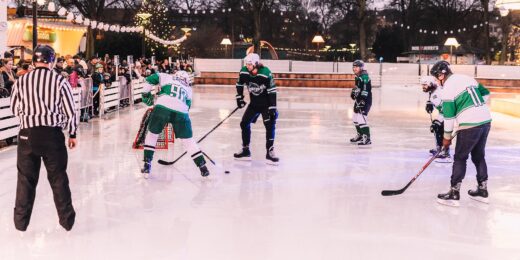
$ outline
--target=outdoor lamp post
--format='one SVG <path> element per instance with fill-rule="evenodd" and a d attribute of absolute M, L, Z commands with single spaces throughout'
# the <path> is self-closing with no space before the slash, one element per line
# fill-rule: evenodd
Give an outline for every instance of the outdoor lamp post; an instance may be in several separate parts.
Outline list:
<path fill-rule="evenodd" d="M 316 50 L 317 56 L 317 61 L 319 61 L 319 47 L 320 43 L 324 43 L 325 42 L 322 36 L 320 35 L 315 35 L 313 39 L 312 38 L 312 43 L 316 43 L 317 45 L 317 52 Z"/>
<path fill-rule="evenodd" d="M 349 52 L 351 53 L 351 57 L 354 62 L 354 55 L 356 51 L 356 43 L 350 43 L 349 45 L 350 47 Z"/>
<path fill-rule="evenodd" d="M 32 42 L 33 50 L 36 48 L 37 44 L 37 36 L 38 38 L 37 31 L 37 11 L 38 5 L 42 6 L 45 4 L 45 0 L 32 0 L 32 20 L 33 24 L 32 33 Z"/>
<path fill-rule="evenodd" d="M 144 12 L 142 13 L 137 13 L 137 16 L 142 19 L 143 30 L 142 31 L 142 57 L 146 57 L 145 41 L 146 35 L 146 26 L 148 22 L 148 20 L 152 15 L 152 14 Z"/>
<path fill-rule="evenodd" d="M 231 40 L 227 37 L 223 38 L 220 44 L 225 46 L 225 58 L 227 58 L 227 49 L 229 45 L 233 45 L 232 44 Z"/>
<path fill-rule="evenodd" d="M 452 56 L 453 52 L 452 49 L 454 45 L 456 48 L 461 45 L 458 43 L 457 39 L 453 37 L 449 37 L 446 41 L 444 45 L 446 46 L 450 46 L 450 64 L 452 64 Z"/>

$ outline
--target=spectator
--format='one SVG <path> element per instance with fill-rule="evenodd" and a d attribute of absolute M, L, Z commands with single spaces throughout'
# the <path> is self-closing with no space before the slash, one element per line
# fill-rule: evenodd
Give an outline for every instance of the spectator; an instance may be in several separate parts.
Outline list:
<path fill-rule="evenodd" d="M 64 72 L 64 59 L 62 58 L 57 58 L 56 63 L 54 69 L 55 72 L 59 74 L 63 74 L 61 73 Z"/>
<path fill-rule="evenodd" d="M 17 78 L 18 77 L 22 76 L 29 72 L 29 70 L 30 64 L 26 63 L 23 63 L 21 67 L 21 71 L 20 69 L 16 74 Z"/>
<path fill-rule="evenodd" d="M 163 63 L 159 65 L 159 68 L 158 69 L 160 73 L 163 73 L 170 74 L 172 71 L 171 67 L 169 63 L 168 59 L 164 59 Z"/>
<path fill-rule="evenodd" d="M 15 83 L 16 79 L 15 73 L 13 71 L 13 61 L 11 60 L 4 60 L 4 64 L 3 65 L 0 69 L 0 71 L 2 75 L 4 83 L 4 87 L 11 93 L 13 84 Z"/>
<path fill-rule="evenodd" d="M 136 76 L 136 78 L 141 78 L 142 76 L 143 75 L 141 62 L 137 61 L 135 63 L 134 72 Z"/>
<path fill-rule="evenodd" d="M 185 71 L 189 73 L 193 73 L 194 71 L 192 65 L 190 63 L 186 63 L 185 67 Z"/>
<path fill-rule="evenodd" d="M 97 66 L 96 66 L 99 62 L 98 58 L 94 56 L 92 56 L 88 64 L 87 73 L 87 75 L 92 76 L 97 70 Z"/>
<path fill-rule="evenodd" d="M 104 69 L 102 65 L 101 64 L 97 64 L 95 68 L 97 70 L 93 73 L 92 77 L 93 83 L 93 109 L 92 114 L 97 116 L 99 113 L 99 96 L 100 96 L 99 92 L 101 87 L 103 87 L 104 81 Z"/>

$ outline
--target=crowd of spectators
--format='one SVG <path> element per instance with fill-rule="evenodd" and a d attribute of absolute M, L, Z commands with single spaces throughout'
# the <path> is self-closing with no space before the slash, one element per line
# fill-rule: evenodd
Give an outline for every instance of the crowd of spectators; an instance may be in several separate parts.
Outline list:
<path fill-rule="evenodd" d="M 99 115 L 99 92 L 100 86 L 108 87 L 116 80 L 116 76 L 124 76 L 128 83 L 132 79 L 138 79 L 152 74 L 158 72 L 172 74 L 179 70 L 184 70 L 189 72 L 193 72 L 193 68 L 191 62 L 187 61 L 176 61 L 171 63 L 169 59 L 157 60 L 145 58 L 138 58 L 130 67 L 126 59 L 121 60 L 119 66 L 115 66 L 114 61 L 108 54 L 103 57 L 94 56 L 86 59 L 80 55 L 69 55 L 57 57 L 53 70 L 67 78 L 73 88 L 78 86 L 79 79 L 91 78 L 93 85 L 93 92 L 94 106 L 92 110 L 88 111 L 82 111 L 81 121 L 86 121 L 90 117 Z M 9 97 L 13 85 L 17 78 L 33 70 L 32 62 L 20 60 L 15 63 L 12 54 L 6 52 L 3 59 L 0 60 L 0 97 Z M 122 102 L 122 106 L 128 105 L 128 102 Z"/>

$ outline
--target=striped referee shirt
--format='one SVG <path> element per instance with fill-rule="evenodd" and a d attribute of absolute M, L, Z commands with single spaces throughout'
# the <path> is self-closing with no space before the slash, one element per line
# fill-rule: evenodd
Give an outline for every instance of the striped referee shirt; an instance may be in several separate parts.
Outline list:
<path fill-rule="evenodd" d="M 20 129 L 42 126 L 57 127 L 64 129 L 68 129 L 70 138 L 76 138 L 77 125 L 75 109 L 71 86 L 67 80 L 59 74 L 45 67 L 38 67 L 33 71 L 29 72 L 18 79 L 13 86 L 12 91 L 10 108 L 14 115 L 20 117 Z"/>

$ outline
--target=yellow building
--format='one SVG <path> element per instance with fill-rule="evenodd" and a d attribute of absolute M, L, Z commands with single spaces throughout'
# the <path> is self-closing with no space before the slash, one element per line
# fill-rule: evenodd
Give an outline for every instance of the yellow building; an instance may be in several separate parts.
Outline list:
<path fill-rule="evenodd" d="M 73 23 L 62 19 L 42 18 L 38 18 L 38 44 L 47 44 L 53 47 L 59 56 L 74 55 L 79 52 L 81 40 L 86 32 L 87 27 L 83 25 Z M 24 50 L 32 50 L 32 19 L 28 17 L 26 18 L 17 18 L 8 20 L 7 39 L 7 48 L 18 48 L 17 53 L 14 54 L 22 59 L 27 59 L 31 56 L 24 52 Z"/>

